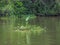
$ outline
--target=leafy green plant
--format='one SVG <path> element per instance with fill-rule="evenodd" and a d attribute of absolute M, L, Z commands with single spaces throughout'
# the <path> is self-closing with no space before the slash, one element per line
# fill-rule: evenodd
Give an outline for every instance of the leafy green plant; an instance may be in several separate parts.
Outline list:
<path fill-rule="evenodd" d="M 14 9 L 14 14 L 19 16 L 20 15 L 25 13 L 26 9 L 21 1 L 15 1 L 14 3 L 14 7 L 15 11 Z"/>

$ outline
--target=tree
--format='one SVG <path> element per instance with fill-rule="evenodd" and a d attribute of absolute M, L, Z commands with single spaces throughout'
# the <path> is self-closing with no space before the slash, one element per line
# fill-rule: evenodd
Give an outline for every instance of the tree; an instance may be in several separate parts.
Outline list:
<path fill-rule="evenodd" d="M 7 15 L 8 16 L 12 14 L 13 10 L 13 4 L 11 0 L 1 0 L 0 3 L 0 16 L 6 16 Z"/>
<path fill-rule="evenodd" d="M 34 13 L 36 15 L 44 15 L 47 14 L 45 15 L 49 14 L 47 15 L 51 14 L 54 15 L 58 13 L 59 9 L 58 4 L 57 5 L 56 0 L 24 0 L 22 1 L 24 5 L 27 9 L 27 12 L 32 13 Z"/>

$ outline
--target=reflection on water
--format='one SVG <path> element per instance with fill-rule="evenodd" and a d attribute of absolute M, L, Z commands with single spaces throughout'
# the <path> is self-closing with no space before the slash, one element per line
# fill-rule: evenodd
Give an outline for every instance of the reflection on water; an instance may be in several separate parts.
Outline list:
<path fill-rule="evenodd" d="M 17 24 L 16 20 L 15 22 L 8 21 L 10 20 L 8 19 L 9 20 L 4 20 L 0 19 L 0 45 L 60 45 L 59 41 L 60 43 L 60 38 L 59 40 L 60 36 L 59 37 L 60 29 L 59 31 L 60 27 L 60 22 L 59 17 L 39 17 L 38 20 L 34 19 L 35 20 L 30 20 L 29 25 L 30 23 L 30 27 L 29 30 L 24 29 L 26 30 L 23 30 L 19 29 L 21 30 L 18 29 L 14 30 L 14 25 L 15 25 L 16 28 L 16 25 L 15 24 Z M 37 26 L 32 26 L 34 25 L 39 25 Z M 18 21 L 20 21 L 19 19 Z M 28 25 L 27 27 L 29 27 Z M 32 23 L 31 24 L 31 22 L 32 22 Z M 31 28 L 31 29 L 30 30 L 30 28 Z"/>

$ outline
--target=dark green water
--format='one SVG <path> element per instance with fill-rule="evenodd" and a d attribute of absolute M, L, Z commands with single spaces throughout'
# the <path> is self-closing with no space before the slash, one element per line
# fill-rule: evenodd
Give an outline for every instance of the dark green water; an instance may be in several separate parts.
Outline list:
<path fill-rule="evenodd" d="M 37 30 L 38 31 L 17 31 L 15 30 L 14 32 L 14 26 L 16 26 L 18 22 L 21 22 L 21 20 L 17 20 L 17 23 L 16 21 L 14 22 L 7 20 L 0 19 L 0 45 L 60 45 L 59 41 L 60 43 L 60 17 L 39 17 L 35 19 L 29 21 L 30 26 L 31 24 L 31 29 L 33 30 Z M 41 30 L 43 29 L 47 31 L 43 31 L 39 32 L 38 30 Z M 35 28 L 35 29 L 33 29 L 34 26 L 32 25 L 37 25 Z M 36 29 L 37 26 L 38 27 L 38 26 L 41 28 Z M 23 24 L 23 23 L 22 22 L 22 24 Z"/>

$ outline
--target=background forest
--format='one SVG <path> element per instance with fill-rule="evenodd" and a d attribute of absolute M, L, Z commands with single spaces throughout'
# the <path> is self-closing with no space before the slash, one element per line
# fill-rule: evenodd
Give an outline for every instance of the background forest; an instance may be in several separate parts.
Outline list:
<path fill-rule="evenodd" d="M 7 16 L 13 15 L 21 17 L 21 15 L 32 15 L 30 14 L 39 15 L 58 15 L 60 12 L 60 1 L 58 0 L 1 0 L 0 3 L 0 16 L 4 16 L 9 15 Z"/>

